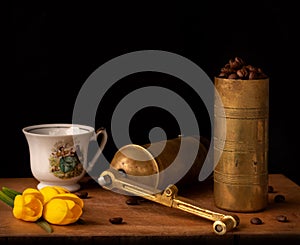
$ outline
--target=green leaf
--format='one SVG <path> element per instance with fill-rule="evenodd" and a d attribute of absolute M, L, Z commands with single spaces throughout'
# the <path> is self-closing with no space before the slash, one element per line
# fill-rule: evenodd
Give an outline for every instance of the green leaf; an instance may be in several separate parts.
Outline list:
<path fill-rule="evenodd" d="M 54 232 L 53 231 L 52 227 L 50 225 L 47 221 L 42 218 L 41 218 L 35 222 L 37 224 L 43 229 L 47 232 L 50 233 Z"/>

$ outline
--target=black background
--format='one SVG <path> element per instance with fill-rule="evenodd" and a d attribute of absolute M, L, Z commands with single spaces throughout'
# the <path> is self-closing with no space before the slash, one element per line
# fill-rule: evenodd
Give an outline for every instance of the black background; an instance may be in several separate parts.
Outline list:
<path fill-rule="evenodd" d="M 201 1 L 197 4 L 172 2 L 163 4 L 155 1 L 132 4 L 115 2 L 94 4 L 81 1 L 77 4 L 71 1 L 67 4 L 54 4 L 40 3 L 33 5 L 26 3 L 13 4 L 8 26 L 8 40 L 7 49 L 12 63 L 8 80 L 3 81 L 2 94 L 2 131 L 4 135 L 2 139 L 2 156 L 0 177 L 26 177 L 31 176 L 27 143 L 21 129 L 26 126 L 44 123 L 68 123 L 72 121 L 72 110 L 78 92 L 90 74 L 100 66 L 111 59 L 128 52 L 151 49 L 174 52 L 191 60 L 203 69 L 212 80 L 229 59 L 238 56 L 242 58 L 248 63 L 262 68 L 270 78 L 269 163 L 269 173 L 282 173 L 299 184 L 300 178 L 298 171 L 299 134 L 298 119 L 298 58 L 298 12 L 294 2 L 262 0 L 264 1 Z M 193 96 L 191 91 L 174 78 L 163 74 L 146 73 L 124 78 L 105 100 L 100 107 L 96 127 L 103 126 L 110 130 L 110 117 L 116 103 L 131 89 L 136 89 L 139 81 L 144 81 L 143 86 L 155 83 L 168 84 L 189 101 L 192 108 L 201 108 L 201 101 Z M 158 125 L 165 127 L 169 137 L 177 136 L 178 130 L 175 119 L 166 112 L 157 109 L 149 108 L 138 113 L 132 121 L 130 131 L 133 141 L 140 144 L 147 143 L 147 132 L 152 127 Z M 110 139 L 104 153 L 110 159 L 116 150 Z M 202 128 L 205 136 L 209 137 L 210 125 L 202 122 Z M 205 117 L 205 110 L 201 110 L 197 117 L 201 118 Z"/>

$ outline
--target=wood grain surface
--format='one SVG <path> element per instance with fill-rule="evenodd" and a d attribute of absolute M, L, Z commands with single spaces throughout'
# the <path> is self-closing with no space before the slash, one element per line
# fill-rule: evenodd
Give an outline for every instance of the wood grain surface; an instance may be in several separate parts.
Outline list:
<path fill-rule="evenodd" d="M 213 232 L 213 222 L 177 209 L 170 208 L 141 198 L 138 205 L 128 205 L 126 201 L 128 197 L 111 191 L 105 190 L 90 178 L 86 177 L 81 181 L 81 191 L 88 191 L 88 198 L 84 200 L 84 211 L 81 218 L 82 222 L 64 226 L 53 225 L 54 233 L 48 234 L 37 225 L 32 223 L 19 220 L 13 217 L 11 207 L 0 201 L 0 244 L 16 243 L 29 244 L 40 241 L 81 243 L 101 243 L 106 242 L 110 244 L 147 244 L 171 242 L 182 244 L 199 242 L 206 243 L 238 244 L 257 240 L 278 243 L 300 241 L 300 187 L 282 174 L 269 174 L 269 183 L 274 189 L 274 193 L 269 193 L 269 201 L 268 206 L 265 210 L 254 213 L 234 213 L 240 217 L 240 223 L 238 228 L 221 236 Z M 213 183 L 212 178 L 194 185 L 181 187 L 178 195 L 186 197 L 198 203 L 200 207 L 221 213 L 233 213 L 222 210 L 215 207 L 213 196 Z M 1 178 L 0 186 L 6 186 L 21 191 L 28 187 L 35 188 L 38 182 L 32 178 Z M 285 202 L 279 203 L 274 202 L 274 196 L 280 193 L 286 197 Z M 110 224 L 109 219 L 115 217 L 123 217 L 123 224 Z M 249 220 L 254 217 L 258 217 L 264 222 L 260 225 L 252 225 Z M 277 215 L 286 215 L 289 221 L 284 223 L 276 220 Z"/>

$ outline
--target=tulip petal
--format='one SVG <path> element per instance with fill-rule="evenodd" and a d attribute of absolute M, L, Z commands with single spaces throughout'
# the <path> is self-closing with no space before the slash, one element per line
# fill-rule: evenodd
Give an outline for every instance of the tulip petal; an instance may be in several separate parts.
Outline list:
<path fill-rule="evenodd" d="M 56 199 L 52 199 L 49 201 L 44 205 L 43 216 L 49 223 L 56 224 L 62 224 L 62 223 L 68 212 L 68 207 L 65 201 L 64 200 Z"/>
<path fill-rule="evenodd" d="M 34 196 L 39 199 L 43 202 L 44 202 L 44 198 L 42 193 L 38 190 L 33 188 L 27 188 L 23 191 L 22 195 L 24 196 L 27 195 L 29 195 L 29 194 Z"/>
<path fill-rule="evenodd" d="M 59 194 L 51 198 L 57 198 L 65 200 L 71 200 L 75 202 L 77 204 L 82 208 L 84 207 L 84 203 L 82 199 L 77 196 L 76 194 L 72 193 L 66 193 L 62 194 Z"/>
<path fill-rule="evenodd" d="M 17 195 L 14 200 L 13 214 L 17 219 L 21 219 L 23 212 L 23 207 L 24 207 L 23 203 L 23 199 L 22 195 Z"/>
<path fill-rule="evenodd" d="M 59 194 L 64 193 L 69 193 L 71 192 L 67 189 L 63 187 L 59 186 L 53 186 L 54 190 L 55 188 L 56 190 Z"/>
<path fill-rule="evenodd" d="M 46 186 L 42 188 L 41 187 L 40 191 L 42 194 L 44 198 L 44 203 L 47 203 L 50 199 L 58 194 L 68 193 L 70 192 L 66 189 L 62 187 L 58 186 Z"/>
<path fill-rule="evenodd" d="M 58 192 L 56 191 L 57 190 L 49 186 L 46 186 L 42 188 L 41 187 L 40 191 L 42 194 L 44 198 L 44 203 L 46 203 L 54 196 L 58 194 Z"/>

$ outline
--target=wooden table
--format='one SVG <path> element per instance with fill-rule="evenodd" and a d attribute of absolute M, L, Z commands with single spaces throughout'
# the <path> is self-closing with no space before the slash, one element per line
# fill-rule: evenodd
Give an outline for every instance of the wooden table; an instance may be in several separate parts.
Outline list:
<path fill-rule="evenodd" d="M 240 224 L 238 228 L 223 235 L 218 235 L 214 233 L 212 228 L 213 222 L 194 215 L 149 201 L 141 200 L 138 205 L 126 205 L 127 196 L 110 191 L 104 189 L 91 179 L 85 178 L 82 182 L 82 191 L 87 191 L 89 195 L 84 201 L 85 205 L 82 217 L 83 222 L 65 226 L 53 226 L 55 232 L 48 234 L 37 225 L 13 218 L 11 207 L 0 201 L 0 244 L 31 244 L 39 242 L 66 242 L 92 244 L 160 244 L 173 242 L 177 244 L 205 244 L 209 243 L 234 244 L 245 244 L 257 241 L 264 242 L 272 242 L 268 244 L 285 244 L 292 242 L 300 241 L 300 187 L 282 174 L 269 174 L 269 184 L 274 187 L 275 193 L 269 193 L 269 204 L 265 211 L 253 213 L 236 213 L 240 219 Z M 198 202 L 201 207 L 225 214 L 229 212 L 215 208 L 212 191 L 213 183 L 212 178 L 188 188 L 179 189 L 179 195 L 184 196 Z M 6 186 L 21 191 L 28 187 L 36 187 L 37 181 L 32 178 L 5 178 L 0 180 L 0 186 Z M 110 224 L 109 218 L 122 216 L 124 224 Z M 278 194 L 285 195 L 286 201 L 282 203 L 275 203 L 273 197 Z M 259 225 L 252 225 L 249 220 L 254 217 L 262 218 L 263 224 Z M 288 217 L 288 222 L 284 223 L 276 221 L 276 215 L 284 215 Z"/>

